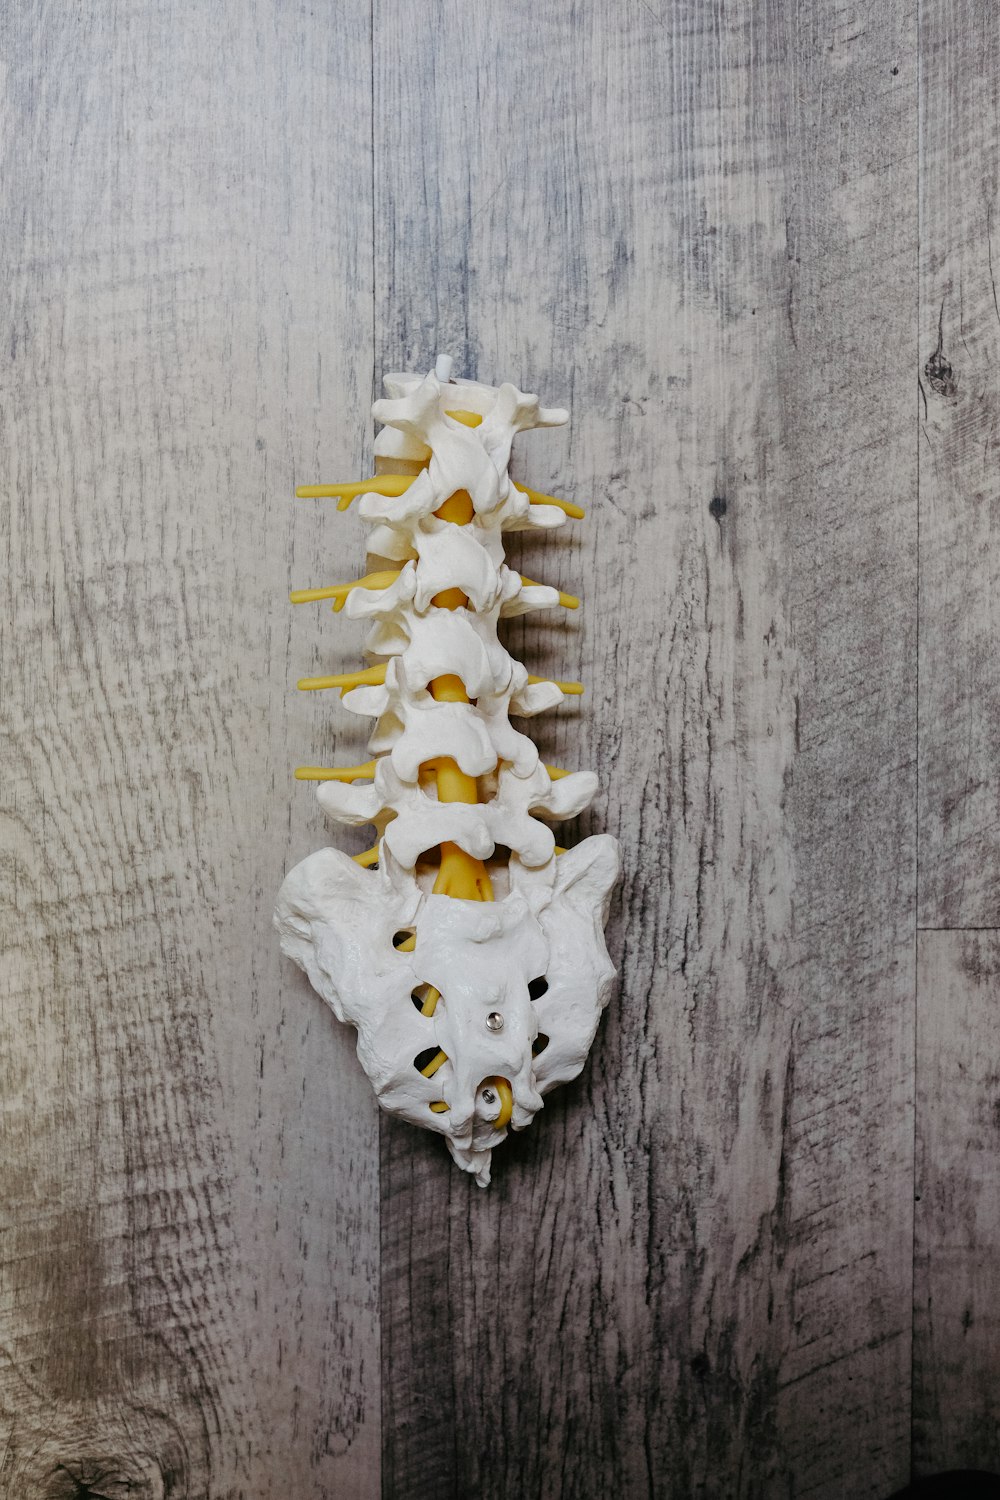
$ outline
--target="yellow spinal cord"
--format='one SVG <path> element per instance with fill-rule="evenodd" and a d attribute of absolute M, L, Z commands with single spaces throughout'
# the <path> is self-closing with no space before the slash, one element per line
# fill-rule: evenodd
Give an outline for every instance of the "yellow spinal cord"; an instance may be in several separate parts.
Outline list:
<path fill-rule="evenodd" d="M 433 888 L 434 893 L 468 900 L 493 901 L 492 886 L 484 862 L 468 854 L 454 843 L 447 842 L 440 845 L 440 869 Z M 435 774 L 438 800 L 443 803 L 476 804 L 479 800 L 477 779 L 462 772 L 453 759 L 440 758 L 421 767 Z M 459 491 L 443 503 L 435 513 L 439 519 L 462 525 L 470 524 L 474 513 L 471 497 L 464 491 Z M 447 675 L 433 679 L 429 685 L 432 697 L 439 702 L 469 702 L 463 683 L 457 676 Z M 468 607 L 468 596 L 459 588 L 450 588 L 432 596 L 432 605 L 451 610 Z"/>

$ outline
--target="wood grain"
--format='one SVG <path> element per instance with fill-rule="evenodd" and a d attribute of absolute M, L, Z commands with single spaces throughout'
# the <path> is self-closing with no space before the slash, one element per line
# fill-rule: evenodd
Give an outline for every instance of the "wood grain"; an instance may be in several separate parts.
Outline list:
<path fill-rule="evenodd" d="M 996 668 L 996 643 L 1000 627 L 1000 590 L 997 585 L 997 540 L 1000 535 L 1000 227 L 1000 15 L 990 0 L 923 0 L 920 27 L 921 77 L 920 352 L 921 376 L 920 513 L 920 923 L 926 927 L 1000 926 L 1000 784 L 997 749 L 1000 738 L 1000 676 Z"/>
<path fill-rule="evenodd" d="M 581 623 L 512 628 L 509 641 L 532 670 L 582 677 L 590 695 L 539 732 L 546 760 L 599 770 L 602 792 L 578 831 L 607 828 L 622 835 L 627 871 L 610 936 L 622 983 L 582 1081 L 552 1098 L 528 1135 L 503 1149 L 487 1194 L 457 1177 L 435 1141 L 382 1122 L 384 1494 L 626 1496 L 885 1495 L 909 1476 L 916 530 L 912 365 L 916 312 L 916 37 L 908 6 L 666 5 L 490 7 L 409 2 L 374 6 L 377 368 L 427 363 L 438 350 L 456 355 L 458 373 L 510 378 L 573 411 L 572 429 L 523 442 L 518 476 L 591 506 L 588 522 L 525 550 L 524 571 L 584 595 Z"/>
<path fill-rule="evenodd" d="M 3 516 L 0 1091 L 0 1496 L 23 1500 L 122 1494 L 194 1500 L 396 1496 L 881 1497 L 904 1484 L 913 1468 L 997 1467 L 993 1005 L 1000 966 L 997 931 L 921 933 L 914 1072 L 915 928 L 1000 928 L 996 533 L 1000 26 L 989 0 L 813 4 L 631 0 L 620 6 L 400 0 L 295 9 L 273 0 L 48 6 L 33 0 L 2 15 L 0 254 L 7 293 L 0 394 Z M 511 624 L 509 645 L 535 671 L 586 680 L 586 698 L 532 728 L 547 761 L 598 770 L 602 792 L 568 839 L 607 828 L 622 837 L 627 868 L 609 934 L 622 979 L 587 1072 L 501 1153 L 487 1194 L 456 1174 L 437 1140 L 378 1118 L 351 1042 L 276 949 L 269 912 L 284 869 L 331 837 L 290 766 L 362 759 L 364 724 L 292 691 L 295 676 L 357 663 L 362 628 L 285 602 L 286 589 L 347 577 L 362 559 L 357 519 L 291 500 L 294 484 L 369 473 L 372 371 L 426 364 L 441 350 L 466 374 L 514 379 L 573 412 L 570 430 L 522 438 L 515 475 L 588 505 L 588 521 L 510 548 L 511 565 L 584 596 L 580 616 Z M 914 1087 L 918 1152 L 915 1288 L 912 1251 Z"/>
<path fill-rule="evenodd" d="M 6 511 L 2 619 L 4 782 L 2 888 L 4 944 L 0 1492 L 16 1500 L 127 1494 L 138 1497 L 369 1497 L 379 1489 L 376 1112 L 350 1044 L 278 952 L 269 913 L 285 865 L 325 839 L 309 793 L 290 781 L 290 765 L 331 749 L 323 720 L 295 702 L 289 679 L 317 654 L 317 617 L 291 617 L 288 584 L 314 580 L 320 550 L 337 551 L 334 526 L 291 500 L 295 482 L 364 465 L 358 413 L 368 404 L 371 362 L 370 18 L 367 4 L 344 3 L 329 13 L 273 4 L 99 3 L 67 7 L 27 4 L 4 13 L 2 252 L 5 290 L 0 450 Z"/>
<path fill-rule="evenodd" d="M 920 934 L 918 959 L 917 1152 L 914 1314 L 914 1470 L 919 1475 L 964 1468 L 1000 1472 L 1000 1315 L 997 1308 L 997 1266 L 1000 1259 L 1000 1190 L 996 1168 L 1000 1123 L 1000 1071 L 995 1048 L 985 1040 L 995 1035 L 1000 986 L 1000 932 L 927 932 Z"/>

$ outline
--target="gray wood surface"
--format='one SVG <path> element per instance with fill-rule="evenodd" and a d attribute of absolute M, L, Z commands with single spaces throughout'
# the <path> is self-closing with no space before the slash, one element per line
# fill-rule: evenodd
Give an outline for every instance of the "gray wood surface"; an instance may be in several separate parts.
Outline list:
<path fill-rule="evenodd" d="M 913 1413 L 913 1467 L 918 1476 L 956 1467 L 1000 1472 L 1000 1361 L 995 1304 L 1000 1266 L 1000 1208 L 996 1170 L 998 1087 L 996 1010 L 1000 992 L 1000 932 L 986 930 L 1000 925 L 1000 674 L 997 669 L 996 538 L 1000 521 L 1000 307 L 997 290 L 1000 195 L 1000 11 L 982 0 L 923 0 L 920 13 L 920 148 L 919 739 L 918 938 Z"/>
<path fill-rule="evenodd" d="M 995 1042 L 1000 991 L 1000 932 L 925 932 L 920 935 L 918 964 L 917 1139 L 913 1427 L 915 1472 L 925 1475 L 947 1469 L 977 1469 L 1000 1473 L 1000 1426 L 997 1409 L 1000 1386 L 1000 1312 L 997 1300 L 1000 1206 L 997 1154 L 1000 1131 L 1000 1070 Z"/>
<path fill-rule="evenodd" d="M 579 710 L 541 729 L 557 764 L 599 768 L 603 791 L 585 825 L 621 834 L 627 871 L 611 939 L 623 981 L 583 1080 L 552 1099 L 528 1136 L 504 1152 L 488 1195 L 455 1176 L 434 1140 L 382 1123 L 384 1494 L 506 1496 L 883 1495 L 905 1482 L 909 1465 L 916 568 L 914 379 L 916 186 L 916 36 L 910 7 L 773 6 L 480 7 L 446 1 L 375 6 L 377 368 L 454 353 L 462 373 L 511 376 L 573 411 L 571 432 L 522 444 L 522 475 L 591 506 L 586 524 L 525 551 L 526 572 L 583 593 L 583 617 L 564 628 L 527 625 L 510 639 L 534 670 L 573 673 L 591 684 Z"/>
<path fill-rule="evenodd" d="M 1000 777 L 996 774 L 1000 739 L 1000 676 L 996 664 L 1000 617 L 996 546 L 1000 527 L 1000 309 L 997 287 L 1000 274 L 1000 8 L 989 0 L 924 0 L 921 11 L 920 441 L 920 923 L 927 927 L 1000 926 Z"/>
<path fill-rule="evenodd" d="M 0 1491 L 3 1500 L 508 1497 L 882 1500 L 911 1476 L 958 1464 L 1000 1467 L 995 1301 L 1000 1235 L 995 1176 L 997 934 L 918 930 L 1000 927 L 997 622 L 999 15 L 996 0 L 780 3 L 360 0 L 303 8 L 267 0 L 46 7 L 31 0 L 2 15 L 0 263 L 6 293 L 0 431 L 3 492 L 0 1115 Z M 372 377 L 452 353 L 459 374 L 512 379 L 573 413 L 570 428 L 521 438 L 514 474 L 588 506 L 588 520 L 509 549 L 512 565 L 583 595 L 578 615 L 512 622 L 507 640 L 532 670 L 585 679 L 588 695 L 530 728 L 549 762 L 599 771 L 601 794 L 568 839 L 606 828 L 622 837 L 626 867 L 608 938 L 622 977 L 586 1072 L 499 1154 L 487 1193 L 456 1173 L 439 1141 L 379 1117 L 352 1043 L 276 948 L 269 912 L 284 869 L 324 841 L 361 849 L 365 836 L 327 830 L 292 765 L 361 759 L 365 724 L 293 689 L 296 676 L 358 663 L 362 627 L 285 601 L 287 590 L 360 572 L 363 542 L 357 517 L 292 499 L 294 484 L 370 473 Z"/>
<path fill-rule="evenodd" d="M 289 681 L 317 655 L 319 617 L 292 617 L 285 591 L 331 565 L 317 560 L 335 538 L 320 516 L 292 501 L 294 482 L 360 468 L 371 375 L 370 17 L 367 3 L 311 11 L 272 4 L 156 4 L 9 7 L 3 16 L 2 249 L 5 318 L 0 456 L 6 505 L 3 590 L 3 941 L 0 1364 L 0 1493 L 13 1500 L 107 1497 L 370 1497 L 378 1493 L 379 1420 L 376 1111 L 350 1042 L 277 952 L 269 914 L 284 865 L 324 840 L 322 822 L 289 767 L 332 751 L 330 730 Z"/>

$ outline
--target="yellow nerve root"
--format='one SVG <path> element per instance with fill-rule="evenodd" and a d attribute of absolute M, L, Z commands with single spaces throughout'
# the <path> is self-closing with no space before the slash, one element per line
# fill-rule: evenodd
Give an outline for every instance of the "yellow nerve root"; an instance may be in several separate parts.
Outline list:
<path fill-rule="evenodd" d="M 349 583 L 310 589 L 294 590 L 289 594 L 290 602 L 294 604 L 314 602 L 332 599 L 338 601 L 334 606 L 335 611 L 342 607 L 347 596 L 355 589 L 360 588 L 379 590 L 387 588 L 398 578 L 401 570 L 397 569 L 392 571 L 386 570 L 370 574 Z"/>
<path fill-rule="evenodd" d="M 402 495 L 409 487 L 415 475 L 382 474 L 360 482 L 297 487 L 295 491 L 297 498 L 309 499 L 316 498 L 338 498 L 338 510 L 345 511 L 359 494 L 375 493 L 395 497 Z"/>
<path fill-rule="evenodd" d="M 560 605 L 569 609 L 578 609 L 580 601 L 577 597 L 563 591 L 559 591 L 559 601 Z M 549 587 L 549 585 L 544 585 L 525 577 L 524 575 L 519 575 L 522 585 L 529 587 Z"/>
<path fill-rule="evenodd" d="M 576 682 L 559 681 L 533 675 L 529 675 L 527 679 L 529 684 L 535 684 L 545 682 L 554 682 L 561 690 L 565 695 L 578 695 L 583 694 L 584 690 L 583 684 Z"/>
<path fill-rule="evenodd" d="M 500 1111 L 496 1119 L 493 1123 L 495 1129 L 499 1130 L 505 1128 L 509 1122 L 512 1114 L 513 1102 L 512 1090 L 508 1080 L 502 1077 L 494 1077 L 485 1081 L 494 1088 L 500 1097 L 501 1105 Z"/>
<path fill-rule="evenodd" d="M 375 777 L 376 760 L 372 760 L 354 767 L 342 768 L 300 767 L 295 770 L 295 779 L 303 781 L 333 781 L 346 782 Z"/>
<path fill-rule="evenodd" d="M 417 476 L 385 473 L 363 481 L 296 487 L 296 497 L 303 499 L 337 498 L 339 511 L 346 511 L 357 496 L 370 493 L 380 494 L 395 498 L 405 493 Z M 514 487 L 528 498 L 530 504 L 552 506 L 562 510 L 569 518 L 582 519 L 586 513 L 583 508 L 573 503 L 515 483 Z M 477 426 L 481 420 L 476 414 L 451 412 L 446 414 L 467 425 Z M 474 421 L 467 420 L 476 417 Z"/>
<path fill-rule="evenodd" d="M 437 989 L 429 985 L 424 985 L 413 992 L 413 999 L 421 999 L 420 1014 L 426 1018 L 434 1015 L 438 1002 L 441 998 L 440 993 Z"/>
<path fill-rule="evenodd" d="M 570 518 L 583 519 L 586 513 L 582 508 L 575 504 L 528 488 L 515 482 L 514 487 L 519 491 L 527 496 L 530 504 L 553 506 L 561 510 Z"/>
<path fill-rule="evenodd" d="M 363 685 L 384 685 L 387 664 L 382 663 L 357 672 L 310 678 L 300 679 L 297 685 L 299 689 L 307 691 L 337 688 L 344 690 Z"/>

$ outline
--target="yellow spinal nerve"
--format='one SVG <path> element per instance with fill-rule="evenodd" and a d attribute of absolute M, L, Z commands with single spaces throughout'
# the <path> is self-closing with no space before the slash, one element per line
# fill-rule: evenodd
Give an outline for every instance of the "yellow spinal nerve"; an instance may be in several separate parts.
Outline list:
<path fill-rule="evenodd" d="M 440 847 L 440 868 L 433 888 L 434 893 L 475 901 L 493 901 L 492 886 L 484 862 L 470 855 L 453 843 L 445 842 Z M 476 778 L 466 775 L 451 758 L 439 758 L 421 768 L 433 773 L 436 779 L 438 800 L 443 803 L 475 804 L 480 800 Z M 449 497 L 434 513 L 440 519 L 461 525 L 470 524 L 474 513 L 471 497 L 463 490 Z M 429 685 L 432 696 L 437 702 L 469 702 L 464 685 L 457 676 L 447 675 L 433 679 Z M 449 588 L 432 597 L 435 606 L 452 610 L 469 606 L 468 596 L 460 588 Z"/>

